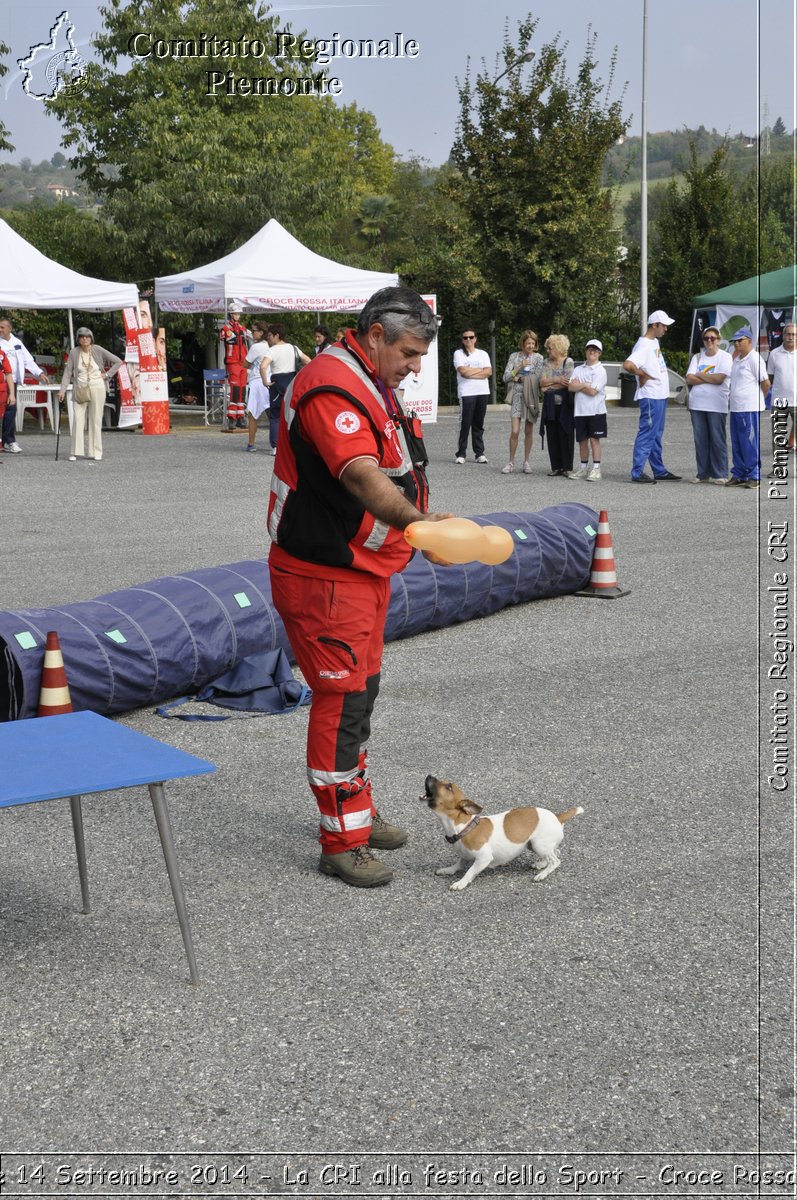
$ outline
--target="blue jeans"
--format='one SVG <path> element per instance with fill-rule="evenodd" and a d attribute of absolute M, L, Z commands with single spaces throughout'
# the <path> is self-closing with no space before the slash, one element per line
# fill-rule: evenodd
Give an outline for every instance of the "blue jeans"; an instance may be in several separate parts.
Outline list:
<path fill-rule="evenodd" d="M 725 478 L 728 472 L 726 413 L 697 410 L 690 410 L 690 414 L 695 445 L 696 463 L 696 471 L 698 479 Z"/>
<path fill-rule="evenodd" d="M 644 471 L 645 465 L 649 461 L 654 476 L 661 476 L 667 473 L 662 457 L 662 442 L 666 415 L 667 399 L 651 399 L 644 397 L 639 400 L 640 415 L 638 431 L 633 450 L 632 477 L 639 477 Z"/>
<path fill-rule="evenodd" d="M 732 476 L 743 481 L 760 479 L 759 426 L 760 412 L 730 412 L 730 425 L 732 456 Z"/>

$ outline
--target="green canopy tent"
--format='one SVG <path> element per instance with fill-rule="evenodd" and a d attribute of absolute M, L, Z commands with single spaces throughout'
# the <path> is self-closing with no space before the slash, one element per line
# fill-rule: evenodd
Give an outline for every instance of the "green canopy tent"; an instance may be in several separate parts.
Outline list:
<path fill-rule="evenodd" d="M 719 305 L 742 306 L 757 305 L 761 307 L 794 307 L 797 291 L 797 264 L 782 269 L 746 279 L 711 292 L 694 297 L 693 304 L 696 309 L 710 308 Z"/>
<path fill-rule="evenodd" d="M 748 321 L 751 309 L 756 309 L 758 314 L 757 328 L 761 330 L 762 318 L 772 310 L 793 310 L 797 301 L 797 264 L 760 275 L 754 276 L 693 298 L 694 315 L 692 339 L 694 343 L 694 328 L 698 312 L 717 309 L 716 321 L 726 342 L 737 329 Z"/>

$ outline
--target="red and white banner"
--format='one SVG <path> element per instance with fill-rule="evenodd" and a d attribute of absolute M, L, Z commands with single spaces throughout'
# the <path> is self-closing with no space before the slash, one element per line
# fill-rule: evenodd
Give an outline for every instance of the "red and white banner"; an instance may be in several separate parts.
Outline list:
<path fill-rule="evenodd" d="M 127 364 L 123 364 L 116 376 L 120 399 L 119 428 L 127 428 L 139 425 L 142 421 L 141 407 L 134 395 L 133 384 Z"/>
<path fill-rule="evenodd" d="M 402 383 L 400 395 L 406 412 L 414 411 L 421 421 L 427 423 L 436 423 L 438 404 L 438 355 L 437 338 L 429 344 L 428 353 L 421 359 L 421 370 L 417 373 L 410 373 Z M 436 295 L 424 295 L 423 298 L 435 314 L 437 313 Z"/>

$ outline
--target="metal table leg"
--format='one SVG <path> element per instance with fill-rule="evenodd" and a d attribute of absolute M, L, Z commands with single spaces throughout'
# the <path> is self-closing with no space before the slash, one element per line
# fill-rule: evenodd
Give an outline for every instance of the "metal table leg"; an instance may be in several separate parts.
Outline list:
<path fill-rule="evenodd" d="M 70 797 L 70 802 L 74 835 L 82 897 L 83 913 L 87 915 L 90 911 L 87 868 L 82 818 L 81 797 L 79 795 Z"/>
<path fill-rule="evenodd" d="M 183 940 L 188 960 L 191 984 L 197 985 L 199 981 L 197 966 L 195 957 L 177 856 L 165 796 L 163 783 L 154 783 L 149 785 L 149 789 L 159 834 Z"/>

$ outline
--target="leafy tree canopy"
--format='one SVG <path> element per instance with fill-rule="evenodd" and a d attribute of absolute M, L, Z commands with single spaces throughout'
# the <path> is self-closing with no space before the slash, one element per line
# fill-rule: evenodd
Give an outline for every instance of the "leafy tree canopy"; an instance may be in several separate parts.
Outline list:
<path fill-rule="evenodd" d="M 558 37 L 532 50 L 532 42 L 538 22 L 531 16 L 518 27 L 516 47 L 505 34 L 502 73 L 484 71 L 459 85 L 460 120 L 451 158 L 458 172 L 448 182 L 462 209 L 455 240 L 460 250 L 460 281 L 472 306 L 472 321 L 481 312 L 518 331 L 529 324 L 543 332 L 563 329 L 572 339 L 600 331 L 616 319 L 615 282 L 618 257 L 618 231 L 614 229 L 612 197 L 601 181 L 605 153 L 626 130 L 619 100 L 609 100 L 614 74 L 614 55 L 606 87 L 596 76 L 596 36 L 589 30 L 575 79 L 567 78 L 565 58 L 567 47 Z"/>
<path fill-rule="evenodd" d="M 749 193 L 743 196 L 727 169 L 727 149 L 718 147 L 706 162 L 701 162 L 693 144 L 682 184 L 675 181 L 668 185 L 651 238 L 649 265 L 651 307 L 663 307 L 676 321 L 671 342 L 687 348 L 694 296 L 783 265 L 784 244 L 777 220 L 769 210 L 758 210 L 757 198 Z"/>
<path fill-rule="evenodd" d="M 208 72 L 232 70 L 238 77 L 305 80 L 320 73 L 312 61 L 275 57 L 277 32 L 285 27 L 260 0 L 112 0 L 100 10 L 105 31 L 94 41 L 101 61 L 88 65 L 82 88 L 66 91 L 48 103 L 66 127 L 64 142 L 83 181 L 103 201 L 106 212 L 121 232 L 118 251 L 129 273 L 141 279 L 182 270 L 228 253 L 274 216 L 318 252 L 329 252 L 330 219 L 357 207 L 361 196 L 386 192 L 393 161 L 392 149 L 381 141 L 373 115 L 352 105 L 339 107 L 326 95 L 208 95 Z M 217 58 L 133 57 L 128 70 L 129 40 L 141 30 L 155 30 L 163 42 L 211 37 L 259 39 L 268 52 L 260 57 Z"/>
<path fill-rule="evenodd" d="M 14 146 L 8 141 L 8 131 L 0 120 L 0 151 L 14 151 Z M 0 79 L 7 74 L 8 68 L 4 61 L 5 56 L 10 52 L 7 45 L 0 41 Z"/>

